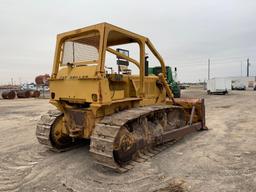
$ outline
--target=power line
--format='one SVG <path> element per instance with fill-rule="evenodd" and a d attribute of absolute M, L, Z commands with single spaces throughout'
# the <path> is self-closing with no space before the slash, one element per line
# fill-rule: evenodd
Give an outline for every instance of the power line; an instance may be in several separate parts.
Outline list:
<path fill-rule="evenodd" d="M 183 67 L 185 66 L 189 66 L 193 65 L 193 67 L 200 66 L 204 66 L 205 64 L 205 62 L 193 62 L 183 63 L 179 63 L 174 61 L 174 62 L 169 63 L 172 65 Z M 239 64 L 241 63 L 241 59 L 239 60 L 230 61 L 222 62 L 217 61 L 213 59 L 211 59 L 211 64 L 215 66 L 216 65 L 229 65 L 230 67 L 230 64 L 235 65 Z"/>
<path fill-rule="evenodd" d="M 190 58 L 188 57 L 181 59 L 177 57 L 168 57 L 164 59 L 166 59 L 175 60 L 180 62 L 195 61 L 195 62 L 198 61 L 203 61 L 207 60 L 207 58 L 199 57 Z M 212 57 L 211 60 L 213 59 L 216 60 L 239 60 L 248 58 L 250 56 L 230 56 L 226 57 Z M 251 55 L 250 58 L 252 58 Z M 178 59 L 175 59 L 176 58 Z"/>

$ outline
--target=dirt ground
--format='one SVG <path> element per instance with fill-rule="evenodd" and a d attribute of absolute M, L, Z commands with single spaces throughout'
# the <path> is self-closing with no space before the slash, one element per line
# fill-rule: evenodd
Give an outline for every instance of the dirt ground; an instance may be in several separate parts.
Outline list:
<path fill-rule="evenodd" d="M 186 189 L 193 192 L 216 192 L 222 191 L 251 192 L 256 191 L 256 125 L 255 117 L 256 111 L 256 92 L 250 91 L 234 91 L 228 95 L 207 95 L 202 90 L 184 90 L 182 95 L 186 97 L 206 97 L 206 110 L 208 131 L 198 132 L 185 138 L 151 159 L 145 163 L 136 165 L 134 169 L 124 174 L 118 174 L 94 164 L 89 152 L 88 144 L 74 150 L 62 153 L 54 153 L 38 143 L 35 134 L 36 124 L 42 114 L 53 108 L 46 99 L 30 99 L 0 100 L 0 191 L 21 191 L 80 192 L 85 191 L 114 192 L 171 191 L 169 190 L 159 190 L 174 180 L 182 181 Z"/>

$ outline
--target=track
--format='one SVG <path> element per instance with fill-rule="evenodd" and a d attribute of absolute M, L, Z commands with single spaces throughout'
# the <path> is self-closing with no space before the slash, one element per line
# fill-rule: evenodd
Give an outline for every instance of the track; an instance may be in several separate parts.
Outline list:
<path fill-rule="evenodd" d="M 141 107 L 123 111 L 103 118 L 95 127 L 93 134 L 91 137 L 90 151 L 97 163 L 120 172 L 125 172 L 133 168 L 136 163 L 140 162 L 144 162 L 168 147 L 172 143 L 182 138 L 184 135 L 202 128 L 200 123 L 188 126 L 186 126 L 185 113 L 182 107 L 165 105 L 157 105 L 153 106 Z M 61 118 L 63 113 L 57 110 L 51 110 L 45 115 L 43 115 L 37 125 L 36 136 L 39 142 L 40 143 L 47 146 L 51 150 L 58 152 L 70 150 L 79 145 L 79 141 L 73 140 L 69 137 L 66 138 L 61 135 L 61 141 L 55 140 L 56 136 L 53 129 Z"/>
<path fill-rule="evenodd" d="M 51 139 L 50 141 L 50 136 L 51 128 L 55 121 L 57 117 L 61 116 L 62 114 L 63 113 L 57 110 L 52 110 L 47 113 L 48 114 L 43 115 L 37 125 L 36 132 L 36 136 L 39 142 L 40 143 L 44 145 L 45 145 L 52 150 L 57 150 L 52 144 Z"/>
<path fill-rule="evenodd" d="M 49 110 L 47 114 L 43 115 L 37 125 L 36 132 L 36 136 L 39 142 L 40 143 L 47 146 L 50 150 L 57 152 L 61 152 L 66 151 L 72 149 L 81 143 L 77 140 L 72 140 L 72 138 L 68 137 L 63 139 L 59 142 L 54 140 L 52 136 L 53 132 L 52 127 L 54 127 L 54 125 L 59 119 L 63 114 L 63 113 L 57 110 Z"/>
<path fill-rule="evenodd" d="M 186 126 L 185 115 L 183 109 L 177 106 L 159 105 L 143 107 L 128 110 L 111 115 L 104 118 L 97 124 L 91 137 L 90 151 L 97 163 L 115 170 L 119 172 L 125 172 L 133 168 L 134 165 L 138 162 L 143 162 L 162 151 L 162 150 L 166 148 L 172 143 L 180 139 L 185 135 L 196 130 L 202 129 L 201 123 L 197 123 L 190 126 Z"/>

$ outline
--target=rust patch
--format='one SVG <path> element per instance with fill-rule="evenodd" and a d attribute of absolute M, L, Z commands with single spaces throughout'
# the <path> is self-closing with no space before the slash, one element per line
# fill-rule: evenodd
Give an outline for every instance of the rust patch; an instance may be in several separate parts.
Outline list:
<path fill-rule="evenodd" d="M 69 132 L 69 136 L 72 137 L 76 137 L 89 138 L 91 134 L 95 124 L 95 119 L 93 114 L 92 111 L 88 110 L 83 111 L 79 109 L 66 109 L 64 113 L 65 114 L 64 119 L 65 117 L 65 125 L 67 129 Z"/>

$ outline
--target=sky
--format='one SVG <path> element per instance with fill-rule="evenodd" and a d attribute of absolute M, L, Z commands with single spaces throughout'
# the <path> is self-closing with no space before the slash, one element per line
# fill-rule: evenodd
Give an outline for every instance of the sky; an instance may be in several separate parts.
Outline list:
<path fill-rule="evenodd" d="M 153 43 L 164 59 L 167 66 L 178 67 L 178 80 L 182 82 L 195 82 L 207 80 L 207 62 L 210 58 L 211 68 L 210 77 L 218 77 L 246 75 L 246 59 L 250 58 L 250 75 L 256 76 L 256 18 L 255 14 L 256 6 L 256 0 L 170 0 L 129 0 L 125 1 L 111 0 L 44 0 L 0 0 L 0 85 L 10 83 L 12 78 L 15 83 L 33 82 L 35 77 L 40 74 L 51 73 L 55 46 L 56 34 L 102 22 L 107 22 L 148 37 Z"/>

